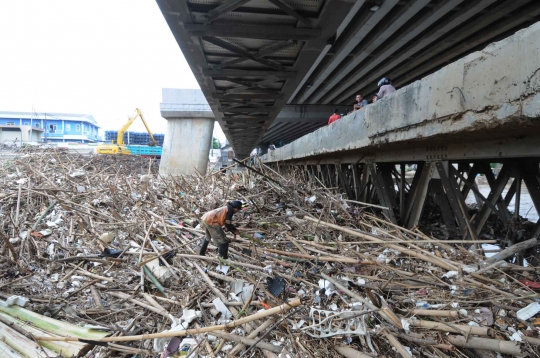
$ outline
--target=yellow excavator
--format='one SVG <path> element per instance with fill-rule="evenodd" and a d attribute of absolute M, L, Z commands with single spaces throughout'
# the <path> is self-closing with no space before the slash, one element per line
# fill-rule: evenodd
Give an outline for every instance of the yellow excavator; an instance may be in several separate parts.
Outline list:
<path fill-rule="evenodd" d="M 134 113 L 118 132 L 116 143 L 114 141 L 110 144 L 102 144 L 97 147 L 97 154 L 114 154 L 137 155 L 160 156 L 162 148 L 158 147 L 158 143 L 155 139 L 140 109 L 136 108 Z M 124 134 L 131 125 L 138 117 L 140 117 L 150 137 L 150 141 L 146 146 L 136 145 L 125 145 L 123 138 Z"/>

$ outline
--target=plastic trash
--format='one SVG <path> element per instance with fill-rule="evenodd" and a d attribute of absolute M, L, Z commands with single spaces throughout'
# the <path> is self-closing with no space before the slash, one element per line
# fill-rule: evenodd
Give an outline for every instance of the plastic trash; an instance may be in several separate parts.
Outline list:
<path fill-rule="evenodd" d="M 226 266 L 226 265 L 219 264 L 215 269 L 220 272 L 221 272 L 225 275 L 227 274 L 230 268 L 230 266 Z"/>
<path fill-rule="evenodd" d="M 199 344 L 192 338 L 186 338 L 181 341 L 179 348 L 180 352 L 180 356 L 187 356 L 193 348 L 193 349 Z"/>
<path fill-rule="evenodd" d="M 530 304 L 526 307 L 518 311 L 517 312 L 517 317 L 522 320 L 528 320 L 539 312 L 540 312 L 540 303 L 536 302 Z"/>
<path fill-rule="evenodd" d="M 99 255 L 102 257 L 109 257 L 116 258 L 120 256 L 120 254 L 124 251 L 120 250 L 113 249 L 107 248 L 105 248 L 103 252 Z"/>
<path fill-rule="evenodd" d="M 349 311 L 337 312 L 321 310 L 311 307 L 309 315 L 312 320 L 312 325 L 300 329 L 312 337 L 320 338 L 329 337 L 337 335 L 353 334 L 358 335 L 368 335 L 365 320 L 366 315 L 358 315 L 359 311 Z"/>
<path fill-rule="evenodd" d="M 330 296 L 333 292 L 334 294 L 334 285 L 330 282 L 326 280 L 322 279 L 321 278 L 318 282 L 320 289 L 327 295 L 325 296 Z"/>
<path fill-rule="evenodd" d="M 171 325 L 171 329 L 164 332 L 179 331 L 188 329 L 189 325 L 194 319 L 202 317 L 201 311 L 191 310 L 183 310 L 183 314 L 178 320 L 174 319 Z M 171 343 L 172 339 L 166 338 L 155 338 L 153 344 L 154 351 L 159 352 L 163 352 Z M 169 352 L 172 353 L 172 351 Z"/>
<path fill-rule="evenodd" d="M 166 348 L 165 349 L 160 357 L 165 358 L 166 358 L 172 353 L 173 353 L 177 352 L 180 346 L 180 339 L 177 337 L 173 337 Z"/>
<path fill-rule="evenodd" d="M 44 229 L 46 230 L 39 231 L 39 235 L 40 234 L 44 237 L 48 236 L 52 234 L 52 230 L 50 229 Z"/>
<path fill-rule="evenodd" d="M 17 305 L 21 307 L 25 307 L 29 300 L 28 298 L 16 295 L 14 295 L 9 297 L 8 297 L 6 301 L 5 302 L 7 306 Z"/>
<path fill-rule="evenodd" d="M 283 292 L 285 286 L 285 282 L 283 278 L 277 276 L 272 278 L 268 277 L 267 278 L 267 288 L 269 292 L 273 295 L 277 297 Z"/>
<path fill-rule="evenodd" d="M 231 317 L 232 317 L 232 313 L 230 311 L 221 300 L 220 298 L 215 298 L 212 302 L 217 310 L 221 312 L 221 316 L 219 320 L 218 319 L 218 324 L 222 324 L 227 323 L 229 322 Z"/>
<path fill-rule="evenodd" d="M 106 232 L 100 235 L 100 240 L 108 244 L 112 243 L 114 240 L 115 236 L 113 233 L 109 232 Z"/>

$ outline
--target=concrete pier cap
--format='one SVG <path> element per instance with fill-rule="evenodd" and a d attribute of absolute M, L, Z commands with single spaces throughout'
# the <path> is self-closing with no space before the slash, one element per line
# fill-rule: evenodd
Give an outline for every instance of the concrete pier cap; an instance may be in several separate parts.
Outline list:
<path fill-rule="evenodd" d="M 161 116 L 167 120 L 167 125 L 159 171 L 160 175 L 194 175 L 197 171 L 205 175 L 208 164 L 208 154 L 211 147 L 215 117 L 201 90 L 197 89 L 178 89 L 162 88 L 162 102 L 160 106 Z"/>

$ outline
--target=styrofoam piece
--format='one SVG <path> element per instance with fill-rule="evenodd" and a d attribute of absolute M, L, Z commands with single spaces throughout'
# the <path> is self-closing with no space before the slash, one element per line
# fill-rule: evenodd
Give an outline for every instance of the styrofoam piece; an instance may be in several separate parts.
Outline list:
<path fill-rule="evenodd" d="M 522 320 L 527 320 L 535 315 L 539 312 L 540 312 L 540 303 L 536 302 L 533 302 L 526 307 L 518 311 L 517 312 L 517 317 Z"/>
<path fill-rule="evenodd" d="M 221 316 L 217 324 L 221 324 L 229 322 L 231 317 L 232 317 L 232 313 L 230 311 L 221 300 L 220 298 L 215 298 L 212 302 L 217 310 L 221 312 Z"/>
<path fill-rule="evenodd" d="M 217 271 L 221 272 L 225 275 L 227 274 L 230 268 L 230 266 L 223 265 L 219 264 L 216 268 Z"/>
<path fill-rule="evenodd" d="M 159 258 L 157 258 L 153 260 L 145 264 L 145 265 L 157 279 L 158 281 L 162 283 L 166 283 L 172 276 L 171 272 L 167 266 L 160 266 L 159 262 Z"/>
<path fill-rule="evenodd" d="M 254 288 L 254 284 L 249 284 L 242 280 L 238 280 L 234 282 L 233 282 L 231 286 L 231 293 L 235 295 L 241 302 L 245 302 L 246 301 L 250 298 Z"/>
<path fill-rule="evenodd" d="M 6 301 L 5 301 L 7 306 L 17 305 L 21 307 L 25 307 L 29 300 L 28 298 L 16 295 L 14 295 L 9 297 L 8 297 Z"/>
<path fill-rule="evenodd" d="M 363 311 L 345 311 L 336 313 L 332 311 L 321 310 L 311 307 L 309 316 L 312 320 L 312 325 L 300 329 L 312 337 L 322 338 L 345 334 L 368 335 L 365 322 L 365 315 L 359 315 Z"/>
<path fill-rule="evenodd" d="M 325 289 L 325 292 L 326 296 L 329 296 L 333 294 L 334 292 L 334 285 L 330 282 L 326 280 L 322 279 L 321 278 L 318 282 L 320 289 Z"/>

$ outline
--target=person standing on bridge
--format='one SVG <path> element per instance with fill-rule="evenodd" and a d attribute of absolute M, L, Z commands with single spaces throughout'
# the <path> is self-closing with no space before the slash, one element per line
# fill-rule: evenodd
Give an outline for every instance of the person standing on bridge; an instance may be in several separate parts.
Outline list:
<path fill-rule="evenodd" d="M 368 101 L 364 99 L 362 95 L 358 94 L 357 96 L 356 94 L 356 102 L 355 102 L 353 107 L 353 111 L 355 111 L 367 106 L 368 105 Z"/>
<path fill-rule="evenodd" d="M 333 115 L 331 115 L 329 119 L 328 124 L 329 125 L 334 122 L 340 119 L 341 117 L 341 116 L 338 109 L 334 109 Z"/>
<path fill-rule="evenodd" d="M 391 80 L 388 78 L 384 77 L 378 82 L 378 86 L 380 87 L 378 94 L 373 97 L 373 103 L 374 103 L 378 100 L 382 99 L 387 96 L 396 91 L 395 87 L 391 84 Z"/>
<path fill-rule="evenodd" d="M 232 224 L 232 219 L 233 215 L 241 210 L 245 206 L 242 202 L 237 200 L 237 201 L 228 202 L 225 206 L 215 209 L 204 214 L 201 219 L 201 226 L 205 231 L 205 239 L 203 239 L 199 253 L 201 256 L 205 256 L 208 245 L 212 239 L 217 247 L 218 245 L 218 255 L 224 259 L 228 259 L 228 248 L 231 241 L 226 235 L 223 229 L 223 227 L 234 234 L 234 238 L 240 233 Z"/>

